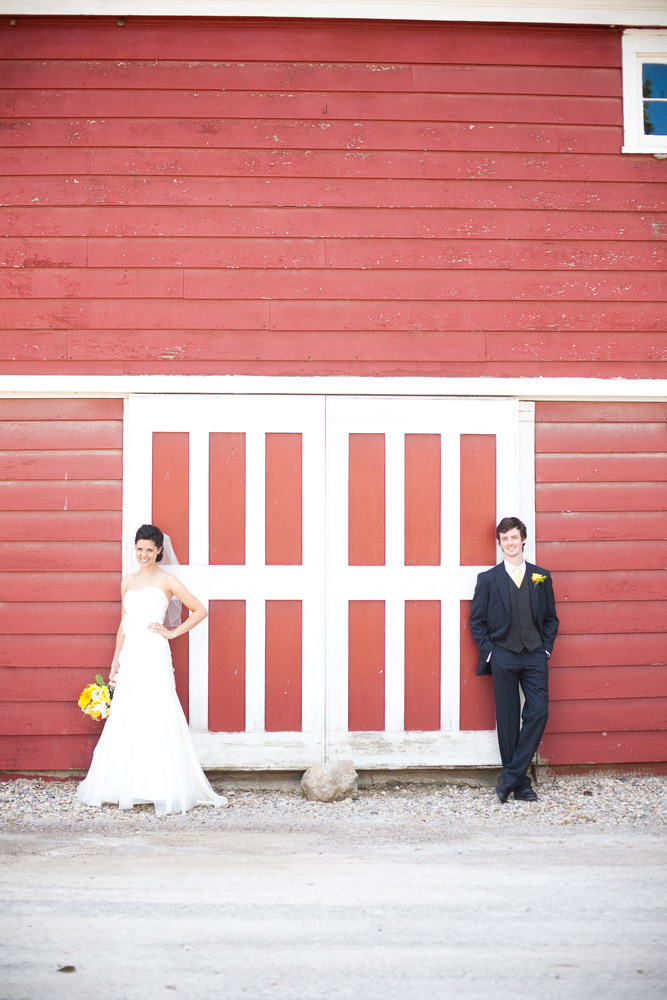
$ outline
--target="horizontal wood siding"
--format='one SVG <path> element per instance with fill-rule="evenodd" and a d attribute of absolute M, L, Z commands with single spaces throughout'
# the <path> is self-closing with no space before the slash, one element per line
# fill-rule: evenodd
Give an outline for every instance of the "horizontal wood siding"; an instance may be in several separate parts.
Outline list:
<path fill-rule="evenodd" d="M 122 431 L 123 404 L 121 400 L 67 399 L 0 399 L 0 444 L 2 459 L 0 489 L 0 769 L 47 771 L 88 767 L 101 725 L 82 714 L 76 703 L 81 690 L 99 672 L 108 677 L 120 615 Z"/>
<path fill-rule="evenodd" d="M 394 374 L 655 377 L 667 351 L 665 165 L 651 157 L 621 155 L 622 125 L 620 28 L 247 20 L 130 19 L 121 29 L 113 18 L 38 17 L 0 26 L 0 123 L 5 149 L 0 166 L 0 197 L 6 222 L 0 247 L 0 373 Z"/>
<path fill-rule="evenodd" d="M 536 510 L 537 562 L 553 571 L 561 629 L 550 665 L 550 718 L 540 751 L 541 759 L 553 764 L 664 762 L 667 755 L 667 450 L 667 404 L 645 403 L 545 402 L 536 404 Z"/>

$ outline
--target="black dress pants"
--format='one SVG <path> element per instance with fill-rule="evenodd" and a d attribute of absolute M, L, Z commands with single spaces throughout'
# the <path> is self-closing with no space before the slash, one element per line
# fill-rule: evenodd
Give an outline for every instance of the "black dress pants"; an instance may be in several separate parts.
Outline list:
<path fill-rule="evenodd" d="M 498 739 L 503 769 L 503 780 L 517 788 L 529 782 L 526 773 L 542 737 L 548 718 L 548 656 L 542 651 L 515 653 L 496 646 L 491 657 L 491 667 L 494 691 Z M 520 688 L 525 698 L 524 708 L 521 712 Z"/>

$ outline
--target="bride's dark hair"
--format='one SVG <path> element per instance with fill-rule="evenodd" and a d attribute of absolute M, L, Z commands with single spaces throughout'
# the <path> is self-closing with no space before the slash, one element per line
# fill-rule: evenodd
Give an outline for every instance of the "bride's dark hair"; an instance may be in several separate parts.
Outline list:
<path fill-rule="evenodd" d="M 160 529 L 153 525 L 145 524 L 140 526 L 135 535 L 135 547 L 139 540 L 148 540 L 153 541 L 158 549 L 160 549 L 156 558 L 156 562 L 160 562 L 163 557 L 163 551 L 164 537 Z"/>

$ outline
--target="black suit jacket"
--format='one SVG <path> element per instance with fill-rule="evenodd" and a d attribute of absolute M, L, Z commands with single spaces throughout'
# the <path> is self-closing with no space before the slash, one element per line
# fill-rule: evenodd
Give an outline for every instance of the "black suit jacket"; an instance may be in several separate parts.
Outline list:
<path fill-rule="evenodd" d="M 513 584 L 502 561 L 492 569 L 479 574 L 472 602 L 469 621 L 471 633 L 480 652 L 477 670 L 478 675 L 492 673 L 488 658 L 498 640 L 502 639 L 509 629 L 510 621 L 510 598 L 509 587 Z M 531 608 L 535 624 L 542 638 L 542 650 L 551 653 L 558 630 L 559 621 L 556 612 L 552 580 L 548 571 L 526 562 L 526 573 L 530 590 Z M 547 577 L 542 583 L 534 584 L 531 579 L 533 572 Z"/>

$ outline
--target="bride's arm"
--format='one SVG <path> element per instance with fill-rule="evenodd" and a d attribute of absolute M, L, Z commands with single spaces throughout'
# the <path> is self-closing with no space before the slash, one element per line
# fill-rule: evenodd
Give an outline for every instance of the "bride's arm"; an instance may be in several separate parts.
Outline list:
<path fill-rule="evenodd" d="M 149 627 L 152 631 L 156 631 L 170 640 L 176 638 L 192 629 L 207 617 L 208 613 L 206 609 L 199 599 L 192 595 L 176 577 L 170 575 L 168 583 L 172 594 L 186 606 L 191 613 L 186 620 L 174 629 L 170 630 L 160 623 L 152 623 Z"/>
<path fill-rule="evenodd" d="M 119 667 L 119 659 L 124 641 L 124 633 L 122 627 L 122 621 L 125 613 L 124 609 L 123 600 L 127 587 L 124 579 L 121 584 L 121 621 L 117 633 L 115 649 L 110 670 L 109 681 L 114 683 Z"/>

